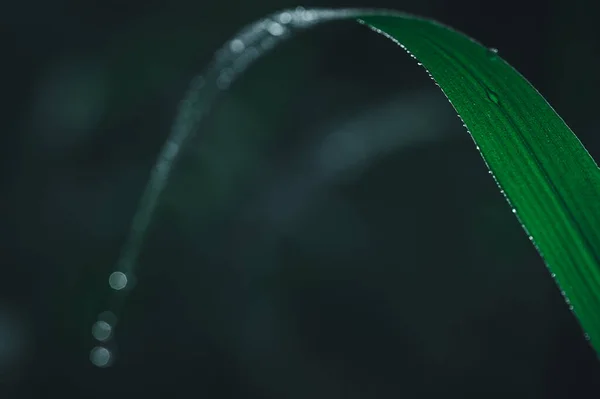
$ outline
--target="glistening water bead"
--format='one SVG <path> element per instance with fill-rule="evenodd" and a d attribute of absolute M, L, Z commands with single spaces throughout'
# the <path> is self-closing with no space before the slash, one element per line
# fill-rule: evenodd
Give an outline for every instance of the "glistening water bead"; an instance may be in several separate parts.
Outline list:
<path fill-rule="evenodd" d="M 111 352 L 106 348 L 97 346 L 92 349 L 90 353 L 90 360 L 95 366 L 100 367 L 107 367 L 110 365 L 112 358 Z"/>
<path fill-rule="evenodd" d="M 292 20 L 292 15 L 290 12 L 286 11 L 280 13 L 279 18 L 278 17 L 280 23 L 285 24 L 287 24 L 291 22 Z"/>
<path fill-rule="evenodd" d="M 107 321 L 99 320 L 93 325 L 92 330 L 92 334 L 96 340 L 103 342 L 109 339 L 112 333 L 112 327 Z"/>
<path fill-rule="evenodd" d="M 245 45 L 242 40 L 238 39 L 235 39 L 231 41 L 230 46 L 230 50 L 234 53 L 240 53 L 244 51 L 245 49 Z"/>
<path fill-rule="evenodd" d="M 490 60 L 496 60 L 498 57 L 498 50 L 495 48 L 488 48 L 487 51 L 487 55 Z"/>
<path fill-rule="evenodd" d="M 275 22 L 271 22 L 268 27 L 267 29 L 270 34 L 274 36 L 279 36 L 283 34 L 285 32 L 285 28 L 279 23 Z"/>
<path fill-rule="evenodd" d="M 109 277 L 109 284 L 112 289 L 116 290 L 120 290 L 124 289 L 127 285 L 128 281 L 127 276 L 122 272 L 120 272 L 116 271 L 118 272 L 113 272 Z"/>

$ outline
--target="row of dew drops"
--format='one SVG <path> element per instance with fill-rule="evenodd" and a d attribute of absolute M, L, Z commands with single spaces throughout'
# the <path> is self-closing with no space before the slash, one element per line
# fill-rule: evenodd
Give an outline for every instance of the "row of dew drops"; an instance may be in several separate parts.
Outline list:
<path fill-rule="evenodd" d="M 302 7 L 299 7 L 291 11 L 283 11 L 262 20 L 250 26 L 228 43 L 229 44 L 216 54 L 216 60 L 218 61 L 223 58 L 228 58 L 232 59 L 230 66 L 222 68 L 216 81 L 217 87 L 223 90 L 227 89 L 237 76 L 247 68 L 252 62 L 271 49 L 290 33 L 288 28 L 305 28 L 318 21 L 323 16 L 312 10 L 307 10 Z"/>
<path fill-rule="evenodd" d="M 298 7 L 294 10 L 279 12 L 256 23 L 249 26 L 233 39 L 214 56 L 218 65 L 222 65 L 215 82 L 218 88 L 222 90 L 227 89 L 237 76 L 262 54 L 273 48 L 280 41 L 289 34 L 289 28 L 306 28 L 321 18 L 326 20 L 326 15 L 313 10 L 307 10 L 302 7 Z M 91 329 L 93 338 L 99 343 L 90 350 L 89 358 L 93 365 L 103 368 L 108 367 L 113 364 L 115 359 L 114 332 L 117 322 L 117 317 L 113 311 L 105 311 L 99 314 Z M 132 288 L 133 275 L 128 269 L 126 272 L 116 271 L 110 274 L 108 281 L 110 288 L 115 291 L 126 291 Z M 192 83 L 198 88 L 203 87 Z"/>
<path fill-rule="evenodd" d="M 112 311 L 104 311 L 98 315 L 97 320 L 92 327 L 92 337 L 100 343 L 90 351 L 90 360 L 95 366 L 102 367 L 108 367 L 114 362 L 114 350 L 109 349 L 108 345 L 113 335 L 114 329 L 117 323 L 117 317 Z M 118 271 L 111 273 L 108 280 L 110 288 L 116 291 L 123 291 L 131 286 L 131 280 L 125 273 Z"/>

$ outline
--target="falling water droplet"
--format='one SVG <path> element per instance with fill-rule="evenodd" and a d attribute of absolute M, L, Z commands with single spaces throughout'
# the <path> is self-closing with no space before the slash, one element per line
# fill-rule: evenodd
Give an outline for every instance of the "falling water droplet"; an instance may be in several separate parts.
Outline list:
<path fill-rule="evenodd" d="M 487 49 L 487 55 L 490 60 L 496 60 L 498 57 L 498 49 L 492 47 Z"/>
<path fill-rule="evenodd" d="M 499 104 L 499 100 L 498 96 L 495 92 L 488 88 L 487 90 L 486 88 L 487 97 L 488 95 L 489 100 L 498 105 Z"/>
<path fill-rule="evenodd" d="M 109 277 L 109 286 L 115 290 L 120 290 L 124 289 L 127 285 L 128 281 L 127 277 L 124 273 L 120 272 L 116 271 L 118 272 L 113 272 Z"/>
<path fill-rule="evenodd" d="M 311 21 L 316 18 L 315 13 L 314 11 L 310 10 L 305 10 L 302 17 L 305 21 Z"/>
<path fill-rule="evenodd" d="M 280 23 L 276 22 L 271 22 L 268 27 L 267 29 L 270 34 L 274 36 L 280 36 L 284 33 L 285 29 Z"/>
<path fill-rule="evenodd" d="M 109 339 L 112 333 L 112 326 L 108 322 L 100 320 L 95 323 L 92 328 L 92 334 L 96 340 L 103 342 Z"/>
<path fill-rule="evenodd" d="M 290 12 L 282 12 L 279 16 L 279 22 L 283 24 L 287 24 L 291 22 L 292 18 L 292 16 Z"/>
<path fill-rule="evenodd" d="M 240 53 L 244 51 L 245 47 L 245 45 L 242 40 L 238 39 L 235 39 L 231 41 L 230 46 L 230 50 L 235 53 Z"/>
<path fill-rule="evenodd" d="M 108 367 L 112 359 L 111 352 L 107 348 L 101 347 L 94 347 L 90 353 L 90 360 L 95 366 L 100 367 Z"/>

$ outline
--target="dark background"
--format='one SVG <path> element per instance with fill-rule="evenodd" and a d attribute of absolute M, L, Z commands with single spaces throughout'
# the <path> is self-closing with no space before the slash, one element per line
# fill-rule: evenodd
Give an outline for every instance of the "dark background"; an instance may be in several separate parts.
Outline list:
<path fill-rule="evenodd" d="M 107 284 L 145 182 L 190 80 L 208 64 L 215 50 L 245 24 L 275 10 L 299 5 L 275 0 L 252 2 L 180 0 L 160 1 L 21 0 L 0 4 L 4 104 L 0 140 L 1 161 L 0 398 L 84 397 L 329 398 L 453 397 L 486 398 L 591 398 L 600 396 L 600 365 L 543 264 L 492 181 L 472 142 L 443 96 L 415 62 L 391 42 L 352 22 L 331 24 L 300 35 L 259 61 L 219 101 L 172 177 L 141 255 L 135 288 L 125 294 L 111 292 Z M 500 2 L 421 0 L 362 2 L 332 0 L 303 6 L 383 6 L 435 18 L 493 47 L 535 85 L 583 141 L 596 160 L 600 154 L 598 103 L 600 56 L 597 4 L 585 0 Z M 108 369 L 91 364 L 88 353 L 96 344 L 90 330 L 98 314 L 123 298 L 115 337 L 108 345 L 116 360 Z"/>

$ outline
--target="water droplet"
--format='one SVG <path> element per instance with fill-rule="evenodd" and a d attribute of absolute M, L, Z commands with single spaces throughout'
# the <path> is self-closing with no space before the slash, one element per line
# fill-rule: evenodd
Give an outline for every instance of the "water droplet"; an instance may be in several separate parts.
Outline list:
<path fill-rule="evenodd" d="M 551 277 L 554 278 L 556 278 L 556 274 L 555 273 L 551 273 Z"/>
<path fill-rule="evenodd" d="M 487 97 L 488 95 L 489 100 L 498 105 L 499 104 L 499 100 L 498 96 L 495 92 L 488 88 L 487 90 L 486 88 Z"/>
<path fill-rule="evenodd" d="M 513 208 L 512 211 L 513 214 L 516 214 L 517 212 L 515 208 Z"/>
<path fill-rule="evenodd" d="M 245 44 L 239 39 L 235 39 L 231 41 L 230 46 L 230 50 L 235 53 L 239 53 L 243 52 L 245 48 Z"/>
<path fill-rule="evenodd" d="M 109 277 L 109 286 L 115 290 L 121 290 L 127 286 L 128 281 L 127 277 L 124 273 L 120 272 L 116 271 L 118 272 L 113 272 Z"/>
<path fill-rule="evenodd" d="M 496 60 L 498 57 L 498 49 L 491 47 L 487 49 L 487 55 L 490 60 Z"/>
<path fill-rule="evenodd" d="M 591 339 L 590 335 L 587 333 L 586 334 L 585 332 L 584 337 L 586 340 L 586 341 L 590 341 Z"/>
<path fill-rule="evenodd" d="M 281 36 L 284 32 L 285 30 L 283 26 L 277 22 L 271 22 L 268 27 L 267 29 L 270 34 L 274 36 Z"/>
<path fill-rule="evenodd" d="M 283 24 L 287 24 L 291 22 L 292 18 L 292 17 L 291 13 L 287 12 L 282 12 L 279 16 L 279 22 Z"/>
<path fill-rule="evenodd" d="M 94 347 L 90 353 L 90 360 L 95 366 L 100 367 L 108 367 L 112 359 L 111 352 L 107 348 L 103 347 Z"/>
<path fill-rule="evenodd" d="M 303 18 L 304 11 L 305 11 L 304 7 L 300 6 L 298 6 L 295 10 L 294 14 L 292 15 L 292 19 L 293 19 L 295 23 L 301 23 Z"/>
<path fill-rule="evenodd" d="M 99 341 L 105 341 L 109 339 L 112 333 L 112 326 L 108 323 L 105 321 L 98 321 L 93 325 L 92 330 L 92 336 Z"/>
<path fill-rule="evenodd" d="M 311 10 L 305 10 L 303 14 L 303 19 L 306 21 L 311 21 L 316 18 L 315 12 Z"/>

